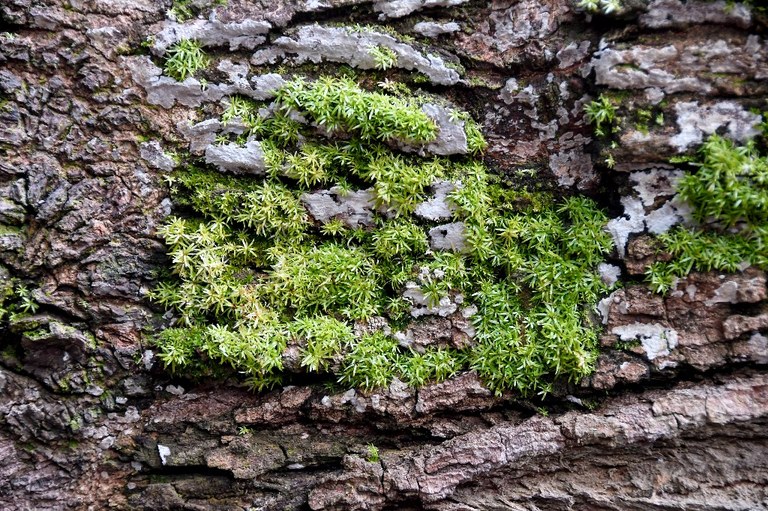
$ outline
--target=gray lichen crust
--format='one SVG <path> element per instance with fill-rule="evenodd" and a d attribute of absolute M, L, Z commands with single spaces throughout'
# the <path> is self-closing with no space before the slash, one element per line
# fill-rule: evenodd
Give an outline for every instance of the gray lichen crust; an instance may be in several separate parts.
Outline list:
<path fill-rule="evenodd" d="M 248 20 L 232 23 L 226 23 L 215 20 L 195 20 L 185 23 L 165 22 L 164 27 L 154 36 L 152 50 L 155 55 L 162 56 L 174 44 L 183 40 L 196 40 L 203 46 L 226 46 L 231 50 L 245 49 L 252 50 L 266 41 L 266 36 L 271 28 L 271 24 L 263 21 Z"/>
<path fill-rule="evenodd" d="M 258 141 L 250 140 L 242 147 L 236 144 L 211 144 L 205 150 L 205 162 L 209 164 L 213 165 L 223 172 L 230 172 L 236 174 L 261 175 L 265 174 L 266 166 L 264 159 L 264 154 Z"/>
<path fill-rule="evenodd" d="M 470 0 L 377 0 L 374 4 L 374 9 L 381 13 L 380 18 L 384 19 L 389 18 L 397 18 L 405 16 L 424 8 L 458 6 L 466 3 Z"/>
<path fill-rule="evenodd" d="M 319 222 L 327 222 L 333 219 L 340 219 L 348 228 L 369 227 L 374 226 L 374 219 L 373 212 L 375 207 L 373 190 L 361 190 L 345 192 L 336 186 L 328 190 L 322 190 L 311 193 L 302 194 L 301 200 L 312 217 Z"/>
<path fill-rule="evenodd" d="M 329 62 L 344 63 L 363 70 L 375 69 L 378 65 L 370 49 L 380 47 L 385 47 L 392 51 L 396 57 L 393 67 L 421 72 L 433 83 L 441 85 L 452 85 L 457 83 L 460 77 L 457 71 L 448 67 L 441 57 L 431 54 L 423 54 L 408 44 L 400 42 L 391 35 L 370 30 L 353 31 L 349 28 L 310 25 L 299 28 L 294 35 L 278 37 L 268 49 L 257 51 L 250 60 L 253 65 L 273 64 L 281 60 L 288 59 L 295 64 Z"/>

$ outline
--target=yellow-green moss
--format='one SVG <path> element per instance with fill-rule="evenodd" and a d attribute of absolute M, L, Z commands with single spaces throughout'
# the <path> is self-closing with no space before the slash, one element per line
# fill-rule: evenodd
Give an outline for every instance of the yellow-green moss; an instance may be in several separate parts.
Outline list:
<path fill-rule="evenodd" d="M 280 355 L 288 342 L 299 342 L 302 366 L 309 372 L 334 372 L 341 384 L 368 389 L 387 385 L 396 376 L 413 386 L 441 380 L 472 367 L 497 393 L 509 388 L 526 393 L 548 393 L 555 378 L 579 379 L 593 370 L 597 333 L 587 319 L 605 288 L 595 270 L 612 243 L 602 228 L 607 219 L 591 200 L 578 197 L 555 202 L 551 196 L 505 186 L 475 158 L 436 158 L 398 152 L 385 144 L 396 139 L 422 143 L 435 139 L 437 127 L 410 98 L 366 91 L 349 78 L 324 78 L 314 82 L 294 80 L 278 92 L 278 107 L 284 115 L 300 114 L 325 129 L 322 133 L 307 125 L 292 126 L 295 138 L 287 142 L 279 125 L 259 117 L 257 103 L 233 99 L 224 116 L 244 119 L 267 152 L 269 172 L 262 178 L 230 177 L 192 166 L 176 173 L 171 180 L 175 202 L 188 216 L 171 218 L 160 232 L 167 242 L 174 275 L 154 290 L 153 299 L 176 312 L 177 324 L 156 337 L 161 358 L 173 372 L 212 375 L 211 360 L 244 374 L 255 389 L 279 384 L 282 366 Z M 461 292 L 465 306 L 475 305 L 476 346 L 468 349 L 431 348 L 421 353 L 402 348 L 394 338 L 380 331 L 354 337 L 351 324 L 376 316 L 386 316 L 394 328 L 408 324 L 410 304 L 401 294 L 407 281 L 417 282 L 431 303 Z M 335 218 L 323 224 L 311 220 L 299 201 L 302 193 L 336 185 L 343 190 L 372 189 L 376 200 L 374 227 L 351 229 Z M 441 178 L 457 184 L 450 198 L 456 209 L 453 220 L 467 225 L 467 251 L 458 253 L 429 250 L 427 231 L 435 225 L 413 215 L 417 205 L 428 198 L 429 187 Z M 465 114 L 458 114 L 465 122 L 471 151 L 478 154 L 486 145 L 478 126 Z"/>

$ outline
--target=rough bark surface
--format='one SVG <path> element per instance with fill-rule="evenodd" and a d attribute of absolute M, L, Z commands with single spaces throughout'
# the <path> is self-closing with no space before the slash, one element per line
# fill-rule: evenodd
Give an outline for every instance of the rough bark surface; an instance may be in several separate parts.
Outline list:
<path fill-rule="evenodd" d="M 590 19 L 569 0 L 413 1 L 318 0 L 191 2 L 204 12 L 198 19 L 177 24 L 167 13 L 171 3 L 151 0 L 4 0 L 0 6 L 0 292 L 13 277 L 28 283 L 40 310 L 10 323 L 0 334 L 0 508 L 9 510 L 130 509 L 163 510 L 365 510 L 768 509 L 768 306 L 765 273 L 751 268 L 735 275 L 691 274 L 665 297 L 651 294 L 638 275 L 658 256 L 649 235 L 689 214 L 674 196 L 671 157 L 693 149 L 714 132 L 742 141 L 757 134 L 768 88 L 768 47 L 765 16 L 739 4 L 674 0 L 626 1 L 616 17 Z M 145 298 L 166 261 L 164 244 L 155 231 L 172 208 L 163 178 L 176 164 L 170 153 L 181 149 L 241 172 L 262 172 L 258 145 L 209 155 L 208 146 L 222 128 L 215 119 L 221 99 L 233 92 L 266 99 L 283 79 L 260 72 L 264 63 L 343 62 L 370 69 L 360 37 L 340 36 L 335 23 L 386 23 L 400 33 L 419 36 L 414 46 L 380 34 L 375 44 L 393 44 L 403 72 L 420 71 L 431 83 L 425 86 L 473 112 L 490 143 L 484 159 L 498 172 L 524 179 L 532 166 L 563 191 L 592 192 L 614 213 L 609 228 L 618 246 L 613 261 L 628 283 L 600 304 L 604 328 L 598 369 L 588 380 L 560 388 L 542 409 L 513 395 L 493 396 L 472 372 L 416 391 L 397 382 L 375 394 L 331 390 L 316 381 L 255 395 L 228 381 L 196 383 L 171 379 L 154 357 L 145 335 L 164 324 L 161 311 Z M 582 107 L 605 88 L 623 91 L 622 129 L 614 170 L 605 168 Z M 218 82 L 176 81 L 161 75 L 159 54 L 184 36 L 198 38 L 216 57 Z M 306 199 L 318 208 L 348 208 L 351 223 L 366 222 L 366 197 L 328 205 L 330 192 Z M 640 108 L 663 109 L 665 116 L 652 130 L 638 128 L 631 115 Z M 414 336 L 450 338 L 451 321 L 432 318 Z M 438 154 L 466 152 L 466 140 L 448 140 Z M 367 445 L 380 449 L 380 460 L 368 462 Z"/>

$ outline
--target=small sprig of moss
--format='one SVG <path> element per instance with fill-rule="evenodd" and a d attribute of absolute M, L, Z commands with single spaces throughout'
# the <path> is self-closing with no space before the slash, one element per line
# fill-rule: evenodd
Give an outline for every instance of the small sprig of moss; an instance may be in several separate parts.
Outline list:
<path fill-rule="evenodd" d="M 174 0 L 170 11 L 175 17 L 178 22 L 182 22 L 186 21 L 195 17 L 197 13 L 196 12 L 192 5 L 192 0 Z"/>
<path fill-rule="evenodd" d="M 183 81 L 188 77 L 192 76 L 198 71 L 208 66 L 209 60 L 198 41 L 188 39 L 184 39 L 171 46 L 167 51 L 167 57 L 164 67 L 165 74 L 179 81 Z"/>
<path fill-rule="evenodd" d="M 426 235 L 423 229 L 416 225 L 410 222 L 401 220 L 387 223 L 373 234 L 373 245 L 375 253 L 382 257 L 399 257 L 414 253 L 420 255 L 427 251 L 429 246 Z"/>
<path fill-rule="evenodd" d="M 12 321 L 22 316 L 36 313 L 40 306 L 33 297 L 31 292 L 27 286 L 13 279 L 0 289 L 0 322 L 7 317 Z"/>
<path fill-rule="evenodd" d="M 391 26 L 387 25 L 382 25 L 368 24 L 362 25 L 358 23 L 351 25 L 345 25 L 345 28 L 351 33 L 371 33 L 386 34 L 401 42 L 410 43 L 414 42 L 415 40 L 412 36 L 399 32 Z"/>
<path fill-rule="evenodd" d="M 366 459 L 369 463 L 378 463 L 380 460 L 380 456 L 378 447 L 373 444 L 368 444 L 366 447 L 367 456 Z"/>
<path fill-rule="evenodd" d="M 713 219 L 727 227 L 732 227 L 741 222 L 751 225 L 759 225 L 768 223 L 768 157 L 760 157 L 754 142 L 738 147 L 732 142 L 715 134 L 707 140 L 700 151 L 702 160 L 696 173 L 688 173 L 677 183 L 680 197 L 694 206 L 693 215 L 698 222 L 705 223 Z"/>
<path fill-rule="evenodd" d="M 392 68 L 397 64 L 398 56 L 393 50 L 385 46 L 378 45 L 380 46 L 373 46 L 368 49 L 368 53 L 374 60 L 376 69 L 385 70 Z"/>
<path fill-rule="evenodd" d="M 385 206 L 391 209 L 399 215 L 412 213 L 423 197 L 423 193 L 431 184 L 444 175 L 445 169 L 439 159 L 417 165 L 413 165 L 404 157 L 398 155 L 394 156 L 385 152 L 378 152 L 369 159 L 361 175 L 366 179 L 374 182 L 374 188 L 377 204 Z"/>
<path fill-rule="evenodd" d="M 580 8 L 590 13 L 595 13 L 600 12 L 606 15 L 620 11 L 623 7 L 622 0 L 578 0 L 577 5 Z"/>
<path fill-rule="evenodd" d="M 221 117 L 222 122 L 227 123 L 237 118 L 241 119 L 244 123 L 252 125 L 257 122 L 258 104 L 251 99 L 236 95 L 231 97 Z"/>
<path fill-rule="evenodd" d="M 193 0 L 174 0 L 170 10 L 178 22 L 183 22 L 194 18 L 200 14 L 200 9 Z M 215 6 L 226 6 L 229 0 L 213 0 L 210 5 Z"/>
<path fill-rule="evenodd" d="M 616 106 L 608 96 L 601 94 L 597 100 L 592 101 L 585 106 L 585 112 L 589 123 L 594 124 L 596 135 L 601 136 L 607 135 L 615 130 L 614 124 L 617 120 L 617 110 Z M 606 132 L 606 127 L 611 128 L 610 131 Z"/>
<path fill-rule="evenodd" d="M 465 364 L 465 357 L 454 350 L 443 348 L 430 348 L 421 353 L 413 352 L 409 356 L 401 357 L 398 370 L 400 379 L 413 387 L 421 387 L 430 382 L 439 383 L 459 373 Z"/>
<path fill-rule="evenodd" d="M 402 97 L 407 95 L 411 93 L 411 92 L 407 85 L 401 82 L 390 80 L 386 78 L 382 81 L 377 83 L 377 86 L 382 90 L 396 96 Z"/>
<path fill-rule="evenodd" d="M 474 155 L 478 155 L 484 151 L 487 146 L 487 143 L 478 125 L 467 112 L 455 111 L 451 111 L 451 121 L 455 122 L 460 121 L 464 121 L 464 128 L 467 138 L 467 144 L 470 154 Z"/>

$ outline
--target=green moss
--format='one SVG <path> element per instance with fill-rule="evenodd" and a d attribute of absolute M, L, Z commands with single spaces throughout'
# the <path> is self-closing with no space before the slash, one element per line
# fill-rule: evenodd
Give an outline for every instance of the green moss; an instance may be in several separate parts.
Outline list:
<path fill-rule="evenodd" d="M 304 249 L 290 250 L 277 255 L 268 279 L 263 280 L 260 291 L 272 306 L 282 309 L 291 309 L 302 315 L 308 315 L 334 311 L 349 319 L 366 319 L 379 313 L 383 302 L 381 277 L 376 270 L 376 262 L 363 247 L 350 247 L 331 242 Z"/>
<path fill-rule="evenodd" d="M 448 61 L 444 63 L 446 68 L 455 70 L 459 75 L 463 75 L 466 73 L 466 69 L 460 62 Z"/>
<path fill-rule="evenodd" d="M 371 463 L 378 463 L 380 460 L 379 449 L 373 444 L 368 444 L 366 447 L 367 455 L 366 460 Z"/>
<path fill-rule="evenodd" d="M 207 67 L 209 60 L 203 51 L 201 46 L 197 41 L 184 39 L 171 46 L 167 51 L 167 57 L 164 67 L 165 74 L 179 81 L 184 81 L 187 77 L 192 76 L 198 71 Z"/>
<path fill-rule="evenodd" d="M 714 218 L 726 227 L 732 227 L 740 222 L 750 225 L 760 225 L 768 223 L 768 158 L 760 157 L 754 144 L 737 147 L 729 140 L 713 135 L 704 145 L 701 151 L 703 158 L 696 174 L 688 173 L 678 184 L 680 196 L 694 206 L 694 218 L 702 224 Z"/>
<path fill-rule="evenodd" d="M 5 283 L 3 287 L 0 287 L 0 321 L 7 319 L 12 323 L 25 316 L 35 314 L 39 308 L 39 304 L 34 299 L 31 292 L 27 286 L 18 282 L 17 279 L 10 279 L 10 281 Z M 36 328 L 37 323 L 33 323 L 28 327 L 32 329 Z"/>
<path fill-rule="evenodd" d="M 168 179 L 175 202 L 186 217 L 173 217 L 159 230 L 167 243 L 174 276 L 153 290 L 153 300 L 175 311 L 178 323 L 155 338 L 160 357 L 170 370 L 190 376 L 213 376 L 221 367 L 242 374 L 253 389 L 269 388 L 281 382 L 282 354 L 289 343 L 300 346 L 301 364 L 307 372 L 334 372 L 342 385 L 370 390 L 388 385 L 395 376 L 413 386 L 441 381 L 469 368 L 476 369 L 492 390 L 547 393 L 556 378 L 578 379 L 593 370 L 597 333 L 586 318 L 606 289 L 595 269 L 612 244 L 602 228 L 607 219 L 590 199 L 578 198 L 556 201 L 549 195 L 516 189 L 513 183 L 503 183 L 473 157 L 437 158 L 397 152 L 385 143 L 394 139 L 422 143 L 434 139 L 437 129 L 415 99 L 366 91 L 349 78 L 324 78 L 313 83 L 295 79 L 278 92 L 278 103 L 285 117 L 294 111 L 326 129 L 321 132 L 303 124 L 288 130 L 297 135 L 288 139 L 280 122 L 259 117 L 259 103 L 233 98 L 223 117 L 244 119 L 266 150 L 269 170 L 264 178 L 232 177 L 189 165 Z M 395 330 L 409 325 L 411 302 L 402 295 L 407 282 L 417 283 L 431 305 L 458 293 L 479 310 L 473 318 L 477 345 L 464 351 L 432 347 L 421 353 L 402 348 L 394 338 L 379 331 L 355 337 L 353 323 L 384 315 Z M 429 187 L 441 178 L 458 184 L 449 199 L 455 207 L 454 221 L 466 224 L 467 251 L 459 253 L 430 250 L 427 233 L 435 225 L 413 215 L 417 205 L 428 198 Z M 301 202 L 301 194 L 336 185 L 344 192 L 371 189 L 374 197 L 373 226 L 349 228 L 340 217 L 317 223 L 308 216 Z M 486 146 L 478 127 L 466 113 L 454 114 L 464 122 L 473 153 Z M 328 141 L 328 132 L 336 133 L 341 141 Z"/>
<path fill-rule="evenodd" d="M 339 378 L 339 382 L 350 387 L 356 387 L 368 390 L 385 387 L 390 383 L 397 370 L 399 354 L 397 341 L 381 332 L 363 335 L 351 348 L 344 360 Z"/>
<path fill-rule="evenodd" d="M 693 218 L 700 223 L 696 229 L 678 227 L 658 237 L 675 259 L 667 263 L 658 262 L 651 266 L 646 274 L 651 287 L 657 292 L 665 292 L 671 288 L 676 277 L 682 277 L 693 270 L 706 271 L 713 270 L 735 272 L 748 265 L 768 270 L 768 157 L 760 156 L 753 142 L 739 148 L 732 142 L 714 135 L 701 147 L 697 173 L 688 173 L 678 182 L 678 192 L 692 207 Z"/>
<path fill-rule="evenodd" d="M 398 32 L 396 29 L 389 25 L 384 25 L 368 24 L 362 25 L 357 23 L 352 25 L 341 25 L 344 27 L 351 33 L 359 33 L 368 32 L 373 33 L 386 34 L 401 42 L 408 43 L 412 43 L 416 40 L 412 36 Z"/>
<path fill-rule="evenodd" d="M 377 230 L 373 235 L 373 244 L 374 252 L 382 258 L 399 257 L 405 257 L 412 254 L 420 255 L 426 252 L 429 246 L 426 235 L 423 229 L 416 225 L 406 220 L 385 222 L 383 227 Z"/>
<path fill-rule="evenodd" d="M 38 341 L 50 337 L 50 331 L 46 328 L 42 328 L 33 330 L 24 332 L 24 337 L 31 341 Z"/>
<path fill-rule="evenodd" d="M 614 349 L 619 350 L 630 351 L 635 348 L 640 347 L 642 343 L 638 338 L 633 340 L 625 341 L 620 341 L 616 342 L 613 346 Z"/>
<path fill-rule="evenodd" d="M 291 326 L 294 334 L 305 341 L 302 351 L 302 357 L 301 364 L 310 371 L 316 372 L 328 370 L 329 366 L 354 340 L 352 329 L 345 323 L 330 317 L 313 317 L 296 320 Z"/>
<path fill-rule="evenodd" d="M 394 67 L 397 63 L 398 58 L 396 53 L 388 47 L 382 46 L 376 46 L 368 49 L 368 53 L 373 57 L 376 68 L 382 70 L 386 70 Z"/>
<path fill-rule="evenodd" d="M 278 100 L 286 111 L 297 110 L 310 116 L 313 121 L 331 132 L 341 129 L 355 131 L 365 141 L 398 139 L 419 142 L 428 142 L 436 137 L 437 129 L 433 122 L 413 103 L 404 99 L 373 92 L 363 91 L 352 79 L 324 77 L 314 82 L 297 79 L 285 85 L 278 93 Z"/>
<path fill-rule="evenodd" d="M 17 236 L 22 234 L 22 229 L 18 227 L 2 224 L 0 224 L 0 236 Z"/>
<path fill-rule="evenodd" d="M 594 125 L 595 134 L 599 136 L 605 136 L 615 131 L 617 120 L 617 107 L 613 100 L 605 94 L 601 94 L 598 99 L 589 103 L 585 107 L 585 112 L 589 123 Z"/>
<path fill-rule="evenodd" d="M 431 348 L 422 353 L 412 352 L 402 357 L 398 369 L 400 379 L 413 387 L 419 387 L 431 382 L 438 382 L 443 381 L 453 376 L 463 369 L 466 363 L 465 355 L 454 350 L 442 348 Z"/>
<path fill-rule="evenodd" d="M 653 114 L 651 110 L 645 109 L 639 109 L 635 111 L 636 117 L 636 127 L 639 131 L 645 135 L 648 135 L 649 131 L 649 123 L 651 122 Z"/>

